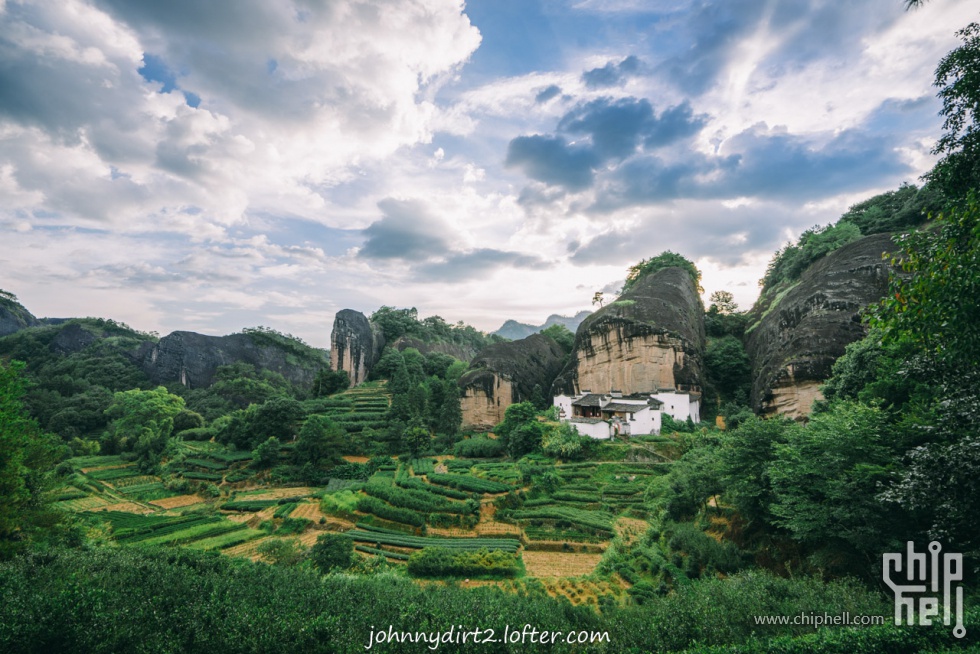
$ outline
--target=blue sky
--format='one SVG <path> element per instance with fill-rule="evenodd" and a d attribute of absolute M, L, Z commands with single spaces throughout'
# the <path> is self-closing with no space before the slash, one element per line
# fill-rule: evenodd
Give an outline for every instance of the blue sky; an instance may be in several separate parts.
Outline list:
<path fill-rule="evenodd" d="M 935 162 L 929 151 L 942 130 L 932 74 L 940 57 L 958 44 L 953 33 L 977 17 L 967 0 L 934 0 L 909 13 L 901 0 L 846 3 L 821 0 L 490 0 L 408 0 L 396 3 L 295 0 L 141 3 L 118 0 L 71 0 L 55 3 L 0 1 L 0 288 L 13 292 L 38 316 L 111 316 L 144 330 L 190 329 L 218 335 L 261 323 L 326 347 L 335 311 L 405 305 L 492 331 L 508 318 L 534 322 L 588 308 L 594 291 L 618 289 L 628 265 L 669 248 L 697 261 L 707 293 L 727 288 L 747 308 L 772 252 L 810 226 L 832 222 L 853 203 L 916 179 Z"/>

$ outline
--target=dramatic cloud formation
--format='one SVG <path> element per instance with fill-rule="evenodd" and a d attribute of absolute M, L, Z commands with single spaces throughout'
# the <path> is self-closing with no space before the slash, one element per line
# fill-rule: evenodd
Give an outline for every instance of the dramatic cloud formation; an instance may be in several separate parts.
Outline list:
<path fill-rule="evenodd" d="M 0 0 L 0 285 L 41 315 L 102 315 L 161 332 L 182 328 L 222 334 L 256 324 L 271 325 L 325 347 L 334 311 L 346 307 L 370 311 L 382 304 L 405 306 L 494 329 L 508 317 L 538 323 L 545 316 L 588 308 L 592 292 L 620 285 L 627 265 L 670 248 L 699 262 L 708 292 L 728 287 L 747 306 L 772 251 L 807 227 L 832 221 L 852 203 L 920 176 L 934 162 L 930 150 L 941 130 L 932 78 L 937 60 L 957 43 L 953 32 L 975 18 L 969 0 L 936 0 L 911 13 L 897 0 L 862 2 L 692 0 L 664 3 L 606 0 L 464 3 L 460 0 L 410 0 L 382 5 L 368 0 L 245 0 L 229 5 L 184 0 L 162 3 L 115 0 Z"/>

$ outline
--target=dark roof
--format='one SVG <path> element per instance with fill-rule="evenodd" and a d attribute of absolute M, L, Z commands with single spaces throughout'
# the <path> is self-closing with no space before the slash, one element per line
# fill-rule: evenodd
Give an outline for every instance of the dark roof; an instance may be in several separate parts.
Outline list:
<path fill-rule="evenodd" d="M 578 423 L 597 424 L 606 421 L 602 420 L 604 419 L 598 418 L 572 417 L 570 421 L 574 423 Z"/>
<path fill-rule="evenodd" d="M 648 408 L 648 405 L 642 404 L 632 404 L 612 402 L 601 408 L 603 412 L 609 411 L 612 412 L 624 412 L 635 413 Z"/>
<path fill-rule="evenodd" d="M 601 406 L 603 396 L 598 394 L 592 394 L 590 393 L 577 400 L 572 402 L 572 406 L 589 407 L 597 407 Z"/>

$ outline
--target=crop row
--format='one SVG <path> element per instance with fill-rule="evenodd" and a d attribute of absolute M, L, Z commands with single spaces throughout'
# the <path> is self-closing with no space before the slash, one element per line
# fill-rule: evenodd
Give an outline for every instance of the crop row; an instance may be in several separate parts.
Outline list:
<path fill-rule="evenodd" d="M 419 490 L 461 500 L 473 498 L 473 494 L 447 487 L 424 483 L 421 479 L 408 477 L 404 479 L 397 480 L 396 484 L 404 488 Z"/>
<path fill-rule="evenodd" d="M 214 473 L 186 472 L 181 473 L 183 478 L 192 480 L 213 481 L 219 482 L 223 479 L 222 475 Z"/>
<path fill-rule="evenodd" d="M 87 473 L 91 478 L 103 481 L 110 481 L 123 478 L 139 476 L 141 474 L 134 465 L 121 468 L 115 468 L 104 470 L 98 470 Z"/>
<path fill-rule="evenodd" d="M 242 461 L 251 460 L 253 457 L 252 453 L 248 451 L 235 451 L 233 452 L 209 452 L 206 458 L 229 463 L 241 462 Z"/>
<path fill-rule="evenodd" d="M 346 533 L 355 541 L 417 549 L 428 547 L 443 547 L 449 549 L 468 551 L 483 549 L 496 549 L 516 553 L 521 543 L 514 539 L 468 538 L 444 538 L 426 537 L 384 533 L 372 531 L 355 530 Z"/>
<path fill-rule="evenodd" d="M 363 545 L 355 545 L 354 549 L 368 554 L 381 555 L 397 560 L 402 560 L 406 561 L 409 559 L 409 555 L 403 553 L 388 551 L 381 549 Z"/>
<path fill-rule="evenodd" d="M 287 518 L 298 505 L 296 502 L 291 502 L 280 506 L 274 513 L 274 518 Z"/>
<path fill-rule="evenodd" d="M 210 470 L 224 470 L 228 468 L 230 464 L 229 462 L 220 461 L 216 461 L 208 459 L 193 458 L 189 458 L 184 460 L 183 464 L 186 466 L 190 466 L 204 468 Z"/>
<path fill-rule="evenodd" d="M 390 504 L 410 509 L 422 513 L 439 513 L 472 514 L 479 511 L 479 504 L 473 500 L 463 503 L 457 502 L 421 489 L 417 490 L 388 485 L 374 481 L 370 481 L 362 488 L 367 494 L 384 500 Z"/>
<path fill-rule="evenodd" d="M 118 489 L 122 494 L 129 496 L 136 495 L 150 491 L 161 490 L 165 488 L 162 482 L 156 481 L 158 482 L 153 482 L 123 487 Z"/>
<path fill-rule="evenodd" d="M 357 504 L 357 510 L 365 513 L 369 513 L 384 519 L 417 527 L 423 527 L 425 523 L 424 517 L 418 513 L 412 510 L 404 508 L 392 506 L 377 498 L 370 496 L 359 497 Z"/>
<path fill-rule="evenodd" d="M 157 545 L 179 545 L 202 539 L 215 537 L 242 530 L 247 529 L 245 524 L 222 521 L 216 523 L 200 524 L 167 534 L 158 536 L 142 541 L 142 545 L 150 546 Z"/>
<path fill-rule="evenodd" d="M 495 481 L 487 480 L 469 475 L 453 474 L 431 474 L 427 476 L 430 482 L 455 488 L 468 491 L 484 493 L 498 493 L 505 492 L 515 489 L 510 485 Z"/>
<path fill-rule="evenodd" d="M 212 537 L 199 539 L 187 544 L 186 547 L 193 549 L 208 550 L 224 549 L 236 546 L 258 538 L 267 535 L 264 531 L 253 529 L 240 529 L 235 531 Z"/>
<path fill-rule="evenodd" d="M 140 529 L 116 531 L 116 540 L 127 544 L 145 541 L 177 532 L 195 526 L 217 522 L 222 519 L 215 516 L 185 516 L 180 518 L 173 518 L 171 522 Z"/>
<path fill-rule="evenodd" d="M 97 518 L 102 521 L 107 521 L 117 533 L 122 529 L 136 529 L 149 528 L 170 523 L 177 520 L 190 519 L 186 517 L 151 515 L 143 515 L 119 511 L 100 511 L 90 513 L 90 515 Z"/>
<path fill-rule="evenodd" d="M 277 500 L 243 500 L 241 501 L 231 501 L 223 504 L 218 507 L 222 510 L 242 512 L 256 512 L 281 503 Z"/>
<path fill-rule="evenodd" d="M 410 464 L 415 474 L 418 475 L 433 473 L 435 468 L 435 463 L 434 459 L 428 458 L 424 458 L 420 459 L 412 459 Z"/>
<path fill-rule="evenodd" d="M 555 521 L 559 526 L 563 523 L 583 527 L 611 535 L 613 516 L 607 513 L 583 510 L 570 507 L 558 506 L 539 507 L 508 512 L 510 517 L 520 520 L 542 520 Z"/>

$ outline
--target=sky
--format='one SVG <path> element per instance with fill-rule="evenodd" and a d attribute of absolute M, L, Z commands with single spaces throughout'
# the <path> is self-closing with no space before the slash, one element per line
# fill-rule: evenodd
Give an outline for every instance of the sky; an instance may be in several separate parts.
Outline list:
<path fill-rule="evenodd" d="M 491 332 L 509 318 L 539 324 L 549 315 L 589 310 L 594 292 L 616 293 L 630 265 L 668 249 L 685 255 L 701 268 L 705 291 L 729 290 L 744 309 L 758 296 L 758 281 L 774 251 L 809 227 L 833 222 L 854 203 L 917 179 L 935 163 L 931 149 L 943 128 L 933 78 L 938 60 L 959 43 L 954 33 L 978 17 L 970 0 L 934 0 L 907 12 L 903 0 L 590 0 L 210 1 L 63 0 L 56 3 L 0 0 L 0 284 L 40 317 L 111 317 L 144 331 L 225 334 L 260 325 L 297 335 L 316 347 L 327 347 L 334 313 L 347 307 L 369 313 L 383 305 L 407 307 Z"/>

